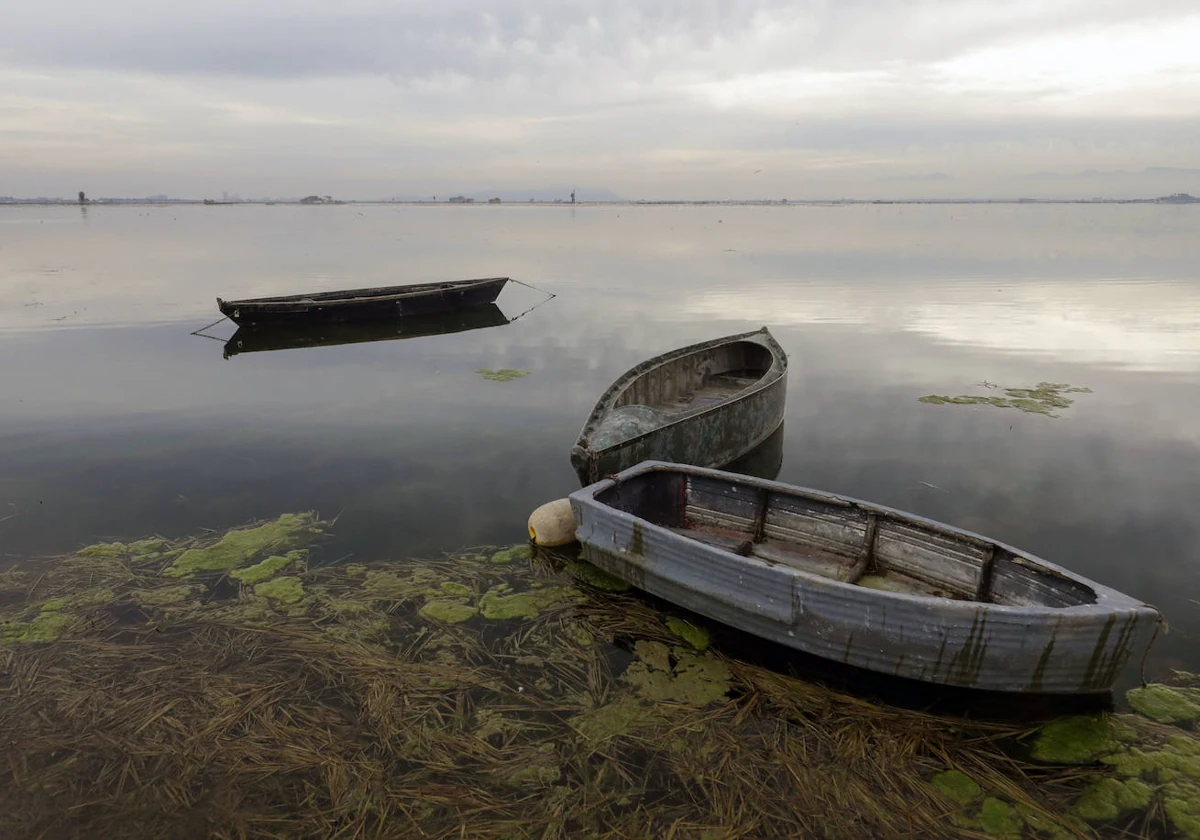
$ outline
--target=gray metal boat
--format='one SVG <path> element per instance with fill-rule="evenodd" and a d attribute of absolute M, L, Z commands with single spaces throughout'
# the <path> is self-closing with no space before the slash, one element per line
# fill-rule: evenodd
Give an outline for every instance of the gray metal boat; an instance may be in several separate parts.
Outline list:
<path fill-rule="evenodd" d="M 783 421 L 786 393 L 787 356 L 765 326 L 758 331 L 729 336 L 681 348 L 653 358 L 626 372 L 604 393 L 589 416 L 571 453 L 572 464 L 584 486 L 645 460 L 653 459 L 720 468 L 748 453 L 770 437 Z"/>
<path fill-rule="evenodd" d="M 645 462 L 573 493 L 569 498 L 587 561 L 658 597 L 726 624 L 795 649 L 873 671 L 940 684 L 999 691 L 1056 694 L 1107 692 L 1130 656 L 1145 651 L 1161 618 L 1154 608 L 1023 551 L 976 534 L 871 503 L 743 475 L 661 462 Z"/>

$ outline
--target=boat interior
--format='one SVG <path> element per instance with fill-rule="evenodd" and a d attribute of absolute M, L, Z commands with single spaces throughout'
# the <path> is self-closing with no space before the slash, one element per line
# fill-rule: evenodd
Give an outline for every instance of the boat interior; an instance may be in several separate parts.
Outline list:
<path fill-rule="evenodd" d="M 1094 603 L 1097 597 L 1091 588 L 1031 559 L 991 542 L 941 528 L 937 525 L 817 493 L 769 490 L 737 481 L 668 470 L 655 470 L 629 479 L 599 493 L 596 500 L 687 537 L 744 556 L 859 586 L 923 596 L 1020 606 L 1066 607 Z"/>
<path fill-rule="evenodd" d="M 737 341 L 669 360 L 637 376 L 614 402 L 613 409 L 629 406 L 647 406 L 662 415 L 670 416 L 723 402 L 756 383 L 769 371 L 774 361 L 768 348 L 755 342 Z"/>

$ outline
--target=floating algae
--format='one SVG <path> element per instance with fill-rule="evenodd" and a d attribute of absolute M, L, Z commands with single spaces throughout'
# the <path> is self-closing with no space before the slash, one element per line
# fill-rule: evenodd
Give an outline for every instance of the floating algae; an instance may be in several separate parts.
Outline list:
<path fill-rule="evenodd" d="M 986 797 L 976 815 L 961 820 L 960 824 L 968 828 L 977 828 L 992 838 L 1021 838 L 1024 822 L 1014 807 L 995 797 Z"/>
<path fill-rule="evenodd" d="M 711 639 L 710 634 L 705 630 L 685 620 L 673 616 L 666 619 L 667 627 L 677 636 L 685 641 L 696 650 L 702 652 L 709 647 Z"/>
<path fill-rule="evenodd" d="M 1131 785 L 1135 781 L 1144 783 L 1151 789 L 1153 797 L 1161 797 L 1163 809 L 1179 836 L 1195 840 L 1200 840 L 1200 741 L 1194 731 L 1187 734 L 1171 735 L 1156 745 L 1131 746 L 1105 760 L 1111 764 L 1119 780 L 1125 782 L 1126 802 L 1130 802 L 1140 789 Z M 1088 793 L 1081 804 L 1094 802 L 1097 793 L 1094 786 Z"/>
<path fill-rule="evenodd" d="M 274 577 L 276 574 L 294 563 L 303 563 L 307 558 L 307 551 L 292 551 L 283 556 L 275 555 L 249 567 L 234 570 L 230 573 L 231 577 L 240 582 L 247 585 L 260 583 Z"/>
<path fill-rule="evenodd" d="M 1200 718 L 1200 689 L 1172 687 L 1159 684 L 1155 684 L 1129 691 L 1126 696 L 1132 708 L 1139 713 L 1161 723 L 1182 723 Z"/>
<path fill-rule="evenodd" d="M 1156 809 L 1179 837 L 1200 840 L 1200 735 L 1195 730 L 1163 725 L 1189 721 L 1195 717 L 1191 706 L 1193 689 L 1154 684 L 1129 691 L 1126 696 L 1137 715 L 1102 715 L 1089 718 L 1075 718 L 1045 726 L 1034 745 L 1034 756 L 1044 760 L 1081 762 L 1099 760 L 1112 774 L 1093 779 L 1072 807 L 1073 815 L 1092 822 L 1107 822 Z"/>
<path fill-rule="evenodd" d="M 454 597 L 459 596 L 464 597 L 468 597 L 473 594 L 471 588 L 463 584 L 450 581 L 445 581 L 439 587 L 438 592 L 444 595 Z"/>
<path fill-rule="evenodd" d="M 702 706 L 726 698 L 731 675 L 727 665 L 709 654 L 700 655 L 680 647 L 669 649 L 661 642 L 640 641 L 634 646 L 639 660 L 631 664 L 622 677 L 633 684 L 641 697 L 651 701 L 669 700 Z M 676 664 L 670 664 L 673 657 Z"/>
<path fill-rule="evenodd" d="M 162 573 L 170 577 L 189 577 L 201 572 L 216 571 L 231 571 L 247 564 L 262 555 L 296 547 L 311 540 L 312 535 L 320 531 L 314 513 L 284 514 L 274 521 L 253 528 L 230 531 L 215 543 L 206 547 L 188 549 Z"/>
<path fill-rule="evenodd" d="M 653 707 L 631 696 L 621 696 L 609 703 L 592 709 L 587 709 L 569 720 L 569 724 L 589 745 L 598 745 L 615 737 L 629 735 L 641 727 L 656 720 Z"/>
<path fill-rule="evenodd" d="M 479 612 L 478 608 L 460 601 L 442 600 L 430 600 L 418 611 L 422 617 L 448 623 L 460 623 L 476 616 Z"/>
<path fill-rule="evenodd" d="M 406 575 L 388 571 L 367 571 L 360 589 L 366 598 L 373 599 L 404 601 L 425 593 L 444 582 L 444 578 L 429 569 L 419 568 Z"/>
<path fill-rule="evenodd" d="M 1004 389 L 1006 397 L 992 396 L 957 396 L 927 395 L 919 398 L 919 402 L 935 404 L 970 405 L 988 405 L 1000 408 L 1013 408 L 1024 412 L 1040 414 L 1053 418 L 1059 416 L 1056 411 L 1069 408 L 1075 400 L 1064 395 L 1068 393 L 1093 393 L 1089 387 L 1072 387 L 1065 383 L 1040 382 L 1034 389 L 1018 388 L 1010 388 Z"/>
<path fill-rule="evenodd" d="M 50 598 L 35 607 L 36 612 L 26 608 L 18 618 L 0 617 L 0 632 L 6 641 L 44 644 L 56 641 L 79 620 L 78 611 L 110 602 L 114 596 L 113 591 L 102 586 L 61 596 Z"/>
<path fill-rule="evenodd" d="M 479 601 L 479 608 L 482 615 L 489 619 L 500 619 L 535 618 L 543 609 L 555 605 L 580 600 L 582 596 L 578 589 L 568 586 L 558 586 L 533 589 L 522 592 L 511 592 L 510 584 L 498 584 L 483 594 Z"/>
<path fill-rule="evenodd" d="M 0 592 L 11 590 L 23 589 L 27 586 L 28 576 L 26 572 L 18 570 L 10 570 L 5 572 L 0 573 Z"/>
<path fill-rule="evenodd" d="M 1028 834 L 1062 840 L 1078 835 L 1080 824 L 1074 823 L 1069 826 L 1072 830 L 1027 801 L 1013 804 L 995 795 L 990 795 L 974 778 L 959 770 L 942 771 L 933 777 L 932 786 L 943 796 L 957 807 L 950 814 L 954 824 L 961 828 L 979 832 L 988 837 L 1014 840 Z"/>
<path fill-rule="evenodd" d="M 982 788 L 972 779 L 963 772 L 956 770 L 949 770 L 938 774 L 932 780 L 935 788 L 946 797 L 961 805 L 968 805 L 982 797 Z"/>
<path fill-rule="evenodd" d="M 945 718 L 880 705 L 725 656 L 693 625 L 641 595 L 585 586 L 563 556 L 529 555 L 527 546 L 480 549 L 439 560 L 261 564 L 313 544 L 325 526 L 315 521 L 295 545 L 259 549 L 226 571 L 271 571 L 267 579 L 232 581 L 224 574 L 166 575 L 161 570 L 193 550 L 209 556 L 230 534 L 161 545 L 151 561 L 122 551 L 30 562 L 18 579 L 20 603 L 1 602 L 0 676 L 6 695 L 0 710 L 6 836 L 176 836 L 181 824 L 203 836 L 656 837 L 704 838 L 877 837 L 1085 837 L 1091 829 L 1081 819 L 1122 819 L 1121 830 L 1186 832 L 1194 819 L 1192 732 L 1146 720 L 1114 728 L 1117 745 L 1095 764 L 1062 766 L 1022 762 L 1011 747 L 1030 727 Z M 59 643 L 26 644 L 16 636 L 62 621 Z"/>
<path fill-rule="evenodd" d="M 418 610 L 421 617 L 445 623 L 456 624 L 469 620 L 479 614 L 479 608 L 470 603 L 474 594 L 471 587 L 454 581 L 444 581 L 435 589 L 428 589 L 425 593 L 429 600 Z"/>
<path fill-rule="evenodd" d="M 1152 791 L 1146 784 L 1137 779 L 1102 778 L 1085 793 L 1075 805 L 1075 813 L 1087 821 L 1107 821 L 1115 819 L 1123 813 L 1144 809 L 1151 801 Z"/>
<path fill-rule="evenodd" d="M 257 584 L 254 588 L 254 593 L 258 596 L 276 600 L 284 604 L 293 604 L 298 602 L 304 597 L 302 582 L 296 577 L 282 577 Z"/>
<path fill-rule="evenodd" d="M 160 539 L 144 539 L 127 544 L 118 542 L 93 544 L 80 549 L 75 553 L 79 556 L 86 557 L 115 558 L 144 557 L 155 555 L 168 545 L 167 541 Z"/>
<path fill-rule="evenodd" d="M 523 560 L 528 560 L 531 556 L 531 548 L 528 544 L 514 546 L 508 549 L 498 551 L 491 555 L 490 562 L 497 564 L 506 564 Z"/>
<path fill-rule="evenodd" d="M 568 563 L 567 569 L 574 577 L 591 586 L 610 592 L 625 592 L 631 588 L 630 584 L 626 581 L 602 570 L 584 560 Z"/>
<path fill-rule="evenodd" d="M 78 619 L 73 616 L 55 611 L 41 613 L 28 622 L 0 622 L 0 630 L 5 641 L 28 643 L 48 643 L 58 640 Z"/>
<path fill-rule="evenodd" d="M 479 369 L 475 371 L 488 380 L 505 382 L 524 377 L 530 374 L 530 371 L 523 370 L 509 369 L 489 370 L 491 369 Z"/>
<path fill-rule="evenodd" d="M 98 587 L 50 599 L 40 606 L 41 612 L 51 612 L 63 610 L 89 607 L 110 602 L 114 596 L 113 590 L 105 587 Z"/>
<path fill-rule="evenodd" d="M 1069 717 L 1044 726 L 1033 744 L 1032 755 L 1036 760 L 1060 764 L 1089 764 L 1118 748 L 1118 724 L 1110 715 L 1094 715 Z"/>

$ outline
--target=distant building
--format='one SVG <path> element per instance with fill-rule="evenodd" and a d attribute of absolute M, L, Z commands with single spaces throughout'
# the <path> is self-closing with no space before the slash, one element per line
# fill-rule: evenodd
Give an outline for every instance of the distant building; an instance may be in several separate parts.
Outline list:
<path fill-rule="evenodd" d="M 460 195 L 456 196 L 453 196 L 448 199 L 449 203 L 464 204 L 470 203 L 474 203 L 474 199 L 470 198 Z"/>
<path fill-rule="evenodd" d="M 488 200 L 488 204 L 501 204 L 501 198 L 497 197 L 493 197 Z"/>

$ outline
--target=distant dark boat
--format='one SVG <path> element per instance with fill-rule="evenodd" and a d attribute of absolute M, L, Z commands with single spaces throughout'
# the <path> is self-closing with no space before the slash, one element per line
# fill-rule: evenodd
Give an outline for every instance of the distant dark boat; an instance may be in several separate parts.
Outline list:
<path fill-rule="evenodd" d="M 782 423 L 786 396 L 787 356 L 765 326 L 758 331 L 725 337 L 685 347 L 653 358 L 626 372 L 605 392 L 589 416 L 571 453 L 571 462 L 584 486 L 645 460 L 661 460 L 707 467 L 722 467 L 751 452 L 770 437 Z"/>
<path fill-rule="evenodd" d="M 411 316 L 392 321 L 373 321 L 356 323 L 334 322 L 311 324 L 270 324 L 241 326 L 225 344 L 223 357 L 228 358 L 243 353 L 341 345 L 434 336 L 505 325 L 510 321 L 495 303 L 490 303 L 455 311 Z"/>
<path fill-rule="evenodd" d="M 1148 649 L 1161 616 L 1152 607 L 1017 548 L 944 524 L 857 499 L 726 472 L 649 461 L 573 493 L 570 500 L 585 560 L 657 597 L 749 633 L 810 654 L 881 673 L 958 687 L 1031 694 L 1106 693 L 1130 659 Z"/>
<path fill-rule="evenodd" d="M 493 303 L 509 278 L 500 277 L 448 282 L 337 291 L 228 301 L 217 298 L 219 310 L 237 324 L 344 322 L 353 321 L 379 321 L 455 310 Z"/>

